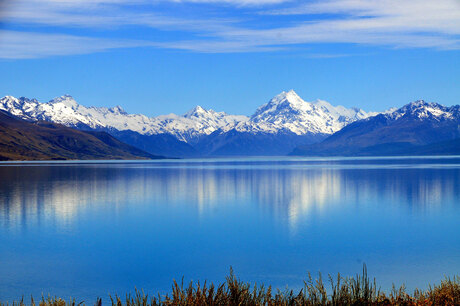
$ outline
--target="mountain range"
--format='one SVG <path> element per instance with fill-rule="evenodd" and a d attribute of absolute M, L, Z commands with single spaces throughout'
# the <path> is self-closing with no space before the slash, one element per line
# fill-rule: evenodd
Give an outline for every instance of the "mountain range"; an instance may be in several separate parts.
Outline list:
<path fill-rule="evenodd" d="M 152 154 L 176 157 L 183 157 L 229 155 L 286 155 L 299 145 L 317 143 L 352 122 L 366 118 L 377 113 L 367 113 L 360 109 L 334 106 L 325 101 L 305 102 L 292 90 L 280 94 L 258 108 L 252 116 L 234 115 L 205 109 L 199 106 L 182 115 L 173 114 L 151 117 L 140 114 L 128 114 L 119 105 L 111 108 L 101 107 L 87 107 L 79 104 L 69 95 L 62 96 L 45 103 L 32 99 L 7 96 L 0 100 L 0 109 L 8 112 L 22 119 L 32 121 L 41 120 L 60 124 L 81 130 L 104 131 L 124 142 L 139 148 Z"/>
<path fill-rule="evenodd" d="M 151 117 L 140 114 L 128 114 L 119 105 L 111 108 L 101 107 L 87 107 L 79 104 L 69 95 L 62 96 L 45 103 L 32 99 L 6 96 L 0 100 L 0 109 L 8 112 L 22 119 L 30 121 L 47 121 L 86 131 L 102 131 L 107 132 L 121 141 L 153 154 L 174 157 L 181 157 L 231 155 L 286 155 L 300 145 L 312 144 L 321 141 L 351 123 L 379 113 L 368 113 L 360 109 L 332 105 L 325 101 L 305 102 L 292 90 L 280 94 L 258 108 L 252 116 L 234 115 L 205 109 L 199 106 L 182 115 L 173 114 Z"/>
<path fill-rule="evenodd" d="M 366 112 L 360 109 L 332 105 L 325 101 L 305 102 L 293 90 L 281 93 L 259 107 L 251 116 L 235 115 L 205 109 L 198 106 L 182 115 L 173 114 L 150 117 L 140 114 L 128 114 L 119 106 L 110 108 L 102 107 L 87 107 L 79 104 L 69 95 L 58 97 L 46 103 L 42 103 L 34 99 L 7 97 L 0 99 L 0 109 L 20 119 L 41 125 L 47 122 L 90 133 L 105 132 L 122 142 L 154 156 L 182 157 L 215 156 L 287 155 L 328 156 L 395 155 L 460 154 L 460 106 L 447 107 L 437 103 L 429 103 L 421 100 L 410 103 L 398 109 L 394 108 L 384 112 Z"/>
<path fill-rule="evenodd" d="M 61 125 L 44 121 L 29 122 L 18 118 L 11 114 L 0 110 L 0 160 L 55 160 L 76 159 L 80 160 L 91 159 L 151 159 L 162 158 L 159 156 L 154 156 L 141 150 L 121 142 L 105 132 L 89 131 L 80 131 Z"/>
<path fill-rule="evenodd" d="M 351 123 L 321 142 L 315 144 L 299 146 L 290 155 L 326 156 L 395 155 L 445 155 L 460 154 L 460 105 L 449 107 L 436 103 L 430 103 L 420 100 L 406 105 L 392 112 L 381 114 Z"/>

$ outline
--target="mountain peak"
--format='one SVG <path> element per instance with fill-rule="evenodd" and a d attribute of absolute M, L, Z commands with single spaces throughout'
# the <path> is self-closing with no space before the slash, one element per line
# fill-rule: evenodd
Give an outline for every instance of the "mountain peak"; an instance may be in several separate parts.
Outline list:
<path fill-rule="evenodd" d="M 253 115 L 251 120 L 259 121 L 262 117 L 266 117 L 267 114 L 277 114 L 277 115 L 288 112 L 296 112 L 300 110 L 307 111 L 311 109 L 312 105 L 300 98 L 294 90 L 287 91 L 289 92 L 284 91 L 279 94 L 273 98 L 267 103 L 259 107 Z"/>
<path fill-rule="evenodd" d="M 185 118 L 196 117 L 200 117 L 204 115 L 209 113 L 209 111 L 205 109 L 198 105 L 186 113 L 184 115 Z"/>
<path fill-rule="evenodd" d="M 279 102 L 287 101 L 292 103 L 305 102 L 305 101 L 301 99 L 297 93 L 292 89 L 291 90 L 282 92 L 273 98 L 271 101 L 281 103 Z"/>
<path fill-rule="evenodd" d="M 433 102 L 427 102 L 423 100 L 418 100 L 407 104 L 388 115 L 395 120 L 403 117 L 406 118 L 414 118 L 418 120 L 431 119 L 438 120 L 453 119 L 458 118 L 458 106 L 454 107 L 447 107 L 437 103 Z"/>
<path fill-rule="evenodd" d="M 425 100 L 421 99 L 419 100 L 417 100 L 411 103 L 408 104 L 418 105 L 422 105 L 427 104 L 429 103 L 425 102 Z"/>
<path fill-rule="evenodd" d="M 71 95 L 65 94 L 65 95 L 58 97 L 55 98 L 48 102 L 51 104 L 56 104 L 61 103 L 66 106 L 73 108 L 74 108 L 78 107 L 78 103 L 75 100 Z"/>
<path fill-rule="evenodd" d="M 418 111 L 425 110 L 440 109 L 444 109 L 445 107 L 437 103 L 431 102 L 427 102 L 423 100 L 418 100 L 413 102 L 412 102 L 403 106 L 400 110 L 407 112 L 413 113 Z"/>
<path fill-rule="evenodd" d="M 11 105 L 11 106 L 16 104 L 21 103 L 21 100 L 16 98 L 12 96 L 4 96 L 4 97 L 0 99 L 0 103 L 7 105 L 5 104 Z"/>
<path fill-rule="evenodd" d="M 7 95 L 5 96 L 0 100 L 16 100 L 18 99 L 13 96 Z"/>
<path fill-rule="evenodd" d="M 112 111 L 113 113 L 117 113 L 126 115 L 128 113 L 119 105 L 117 105 L 113 107 L 108 110 Z"/>
<path fill-rule="evenodd" d="M 403 106 L 403 108 L 412 108 L 410 109 L 422 108 L 427 107 L 431 105 L 435 105 L 437 103 L 431 103 L 427 102 L 424 100 L 416 100 L 416 101 L 409 103 Z"/>
<path fill-rule="evenodd" d="M 319 100 L 315 102 L 308 102 L 299 97 L 293 89 L 288 92 L 284 91 L 276 96 L 267 103 L 258 108 L 250 120 L 257 124 L 267 124 L 272 125 L 273 130 L 289 130 L 298 135 L 303 135 L 308 133 L 317 134 L 331 134 L 339 130 L 348 123 L 368 117 L 368 114 L 361 110 L 339 106 L 333 106 L 329 103 L 325 101 Z"/>
<path fill-rule="evenodd" d="M 206 112 L 206 110 L 200 106 L 198 105 L 193 109 L 195 112 L 199 112 L 202 113 Z"/>
<path fill-rule="evenodd" d="M 294 89 L 290 89 L 290 90 L 286 92 L 286 95 L 299 97 L 297 93 L 296 93 Z"/>

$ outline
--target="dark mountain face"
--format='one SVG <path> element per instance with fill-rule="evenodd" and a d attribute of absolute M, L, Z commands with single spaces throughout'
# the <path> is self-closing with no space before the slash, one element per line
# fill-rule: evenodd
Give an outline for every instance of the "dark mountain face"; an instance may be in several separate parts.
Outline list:
<path fill-rule="evenodd" d="M 240 131 L 233 129 L 226 132 L 217 131 L 206 137 L 196 146 L 197 150 L 208 156 L 277 156 L 286 155 L 299 145 L 304 144 L 309 144 L 323 140 L 326 136 L 321 134 L 309 135 L 298 135 L 288 131 L 280 132 L 275 134 L 271 133 L 255 133 Z"/>
<path fill-rule="evenodd" d="M 433 143 L 427 145 L 412 147 L 407 149 L 403 155 L 460 155 L 460 138 L 450 140 Z"/>
<path fill-rule="evenodd" d="M 121 142 L 108 134 L 103 132 L 88 132 L 77 130 L 60 125 L 47 122 L 41 122 L 31 123 L 13 116 L 6 112 L 0 110 L 0 160 L 55 160 L 78 159 L 82 160 L 97 159 L 145 159 L 162 158 L 159 156 L 155 156 L 136 148 Z"/>
<path fill-rule="evenodd" d="M 320 155 L 401 155 L 412 154 L 409 152 L 424 152 L 416 149 L 434 143 L 453 140 L 460 137 L 460 106 L 447 107 L 434 103 L 429 103 L 418 101 L 407 105 L 390 114 L 382 114 L 352 123 L 329 137 L 320 143 L 307 146 L 300 146 L 293 151 L 291 155 Z"/>
<path fill-rule="evenodd" d="M 201 155 L 196 149 L 189 144 L 179 140 L 175 137 L 169 134 L 143 135 L 139 133 L 131 131 L 122 131 L 112 130 L 108 132 L 121 141 L 145 151 L 154 154 L 171 157 L 197 157 Z"/>

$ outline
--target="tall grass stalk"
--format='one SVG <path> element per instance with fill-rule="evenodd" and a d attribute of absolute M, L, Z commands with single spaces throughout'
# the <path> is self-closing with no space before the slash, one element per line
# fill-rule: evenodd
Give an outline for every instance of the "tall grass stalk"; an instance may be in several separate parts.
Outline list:
<path fill-rule="evenodd" d="M 381 291 L 375 280 L 368 277 L 366 266 L 364 264 L 362 273 L 355 276 L 344 278 L 339 274 L 335 278 L 329 274 L 328 279 L 329 286 L 325 284 L 321 274 L 314 280 L 309 272 L 302 289 L 296 292 L 288 289 L 273 291 L 272 287 L 244 282 L 235 276 L 232 268 L 224 283 L 217 285 L 206 282 L 202 283 L 198 282 L 185 284 L 183 278 L 180 283 L 173 281 L 171 292 L 165 295 L 150 296 L 143 291 L 135 289 L 134 294 L 128 294 L 124 297 L 116 295 L 108 298 L 104 303 L 100 297 L 92 303 L 78 302 L 74 299 L 66 300 L 56 297 L 43 298 L 37 302 L 32 298 L 26 302 L 23 297 L 19 302 L 9 304 L 0 302 L 0 306 L 23 306 L 27 305 L 38 306 L 67 306 L 92 305 L 101 306 L 105 304 L 116 306 L 120 306 L 193 305 L 262 305 L 266 306 L 277 305 L 285 306 L 292 305 L 460 305 L 460 277 L 446 278 L 439 285 L 429 286 L 427 290 L 416 289 L 412 294 L 407 293 L 404 285 L 397 288 L 394 284 L 391 291 L 387 294 Z"/>

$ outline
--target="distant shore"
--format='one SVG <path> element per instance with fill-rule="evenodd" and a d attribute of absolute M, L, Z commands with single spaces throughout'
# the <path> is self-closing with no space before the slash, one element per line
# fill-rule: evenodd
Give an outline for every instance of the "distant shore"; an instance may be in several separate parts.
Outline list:
<path fill-rule="evenodd" d="M 374 279 L 372 280 L 368 277 L 365 265 L 362 272 L 354 277 L 343 277 L 339 274 L 334 277 L 330 275 L 324 281 L 320 273 L 315 279 L 309 273 L 303 287 L 300 291 L 274 289 L 270 286 L 247 283 L 240 280 L 235 276 L 232 270 L 223 283 L 216 285 L 207 282 L 188 283 L 173 281 L 171 292 L 165 295 L 150 296 L 142 290 L 135 290 L 134 294 L 127 294 L 123 296 L 114 295 L 105 300 L 98 298 L 94 301 L 80 301 L 76 299 L 67 300 L 59 297 L 43 297 L 39 300 L 22 298 L 21 300 L 12 303 L 0 302 L 0 306 L 9 305 L 38 305 L 42 306 L 89 305 L 137 306 L 158 305 L 460 305 L 460 277 L 446 278 L 438 285 L 429 285 L 427 290 L 416 289 L 411 293 L 407 293 L 404 285 L 398 288 L 394 286 L 390 292 L 382 292 Z"/>

